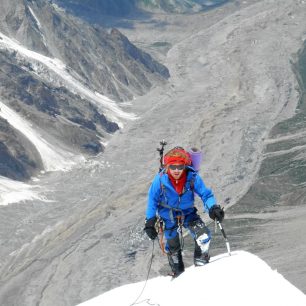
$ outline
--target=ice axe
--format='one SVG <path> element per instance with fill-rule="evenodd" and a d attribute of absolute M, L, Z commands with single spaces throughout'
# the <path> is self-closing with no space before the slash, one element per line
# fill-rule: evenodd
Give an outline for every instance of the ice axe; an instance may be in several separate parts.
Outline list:
<path fill-rule="evenodd" d="M 229 256 L 231 256 L 230 247 L 230 245 L 225 232 L 222 225 L 220 221 L 216 219 L 216 222 L 218 225 L 224 238 L 226 245 Z"/>

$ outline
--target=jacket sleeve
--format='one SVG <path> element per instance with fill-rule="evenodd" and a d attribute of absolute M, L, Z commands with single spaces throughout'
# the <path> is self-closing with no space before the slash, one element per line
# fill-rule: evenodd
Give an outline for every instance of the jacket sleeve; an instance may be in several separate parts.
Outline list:
<path fill-rule="evenodd" d="M 209 210 L 212 206 L 216 205 L 216 200 L 212 191 L 212 190 L 206 187 L 202 179 L 199 175 L 196 175 L 194 185 L 194 189 L 195 193 L 199 195 L 199 196 L 202 200 L 204 205 L 204 211 L 209 211 Z"/>
<path fill-rule="evenodd" d="M 149 189 L 148 194 L 148 199 L 146 213 L 146 218 L 147 220 L 151 218 L 156 216 L 157 208 L 159 202 L 159 198 L 161 193 L 160 179 L 160 175 L 158 174 L 154 179 Z"/>

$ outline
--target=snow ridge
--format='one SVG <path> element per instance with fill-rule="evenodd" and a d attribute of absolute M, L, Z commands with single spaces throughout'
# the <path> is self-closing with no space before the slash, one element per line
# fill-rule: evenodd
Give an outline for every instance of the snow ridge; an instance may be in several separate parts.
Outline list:
<path fill-rule="evenodd" d="M 224 254 L 219 255 L 212 258 L 210 263 L 201 267 L 190 267 L 182 274 L 177 278 L 173 280 L 170 276 L 161 276 L 151 279 L 147 283 L 141 282 L 127 285 L 116 288 L 86 302 L 79 304 L 79 306 L 105 306 L 118 305 L 122 306 L 143 305 L 175 306 L 198 305 L 209 305 L 250 306 L 269 305 L 286 306 L 290 305 L 299 306 L 306 306 L 306 297 L 300 290 L 295 287 L 276 271 L 273 271 L 266 263 L 256 256 L 250 253 L 243 251 L 234 251 L 231 256 Z M 141 296 L 137 299 L 143 288 L 145 288 Z"/>

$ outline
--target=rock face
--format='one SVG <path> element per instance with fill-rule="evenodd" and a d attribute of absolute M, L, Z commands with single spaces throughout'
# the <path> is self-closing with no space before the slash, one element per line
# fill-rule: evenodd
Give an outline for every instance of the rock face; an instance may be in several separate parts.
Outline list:
<path fill-rule="evenodd" d="M 148 54 L 142 51 L 129 42 L 128 38 L 114 28 L 110 33 L 98 26 L 94 27 L 68 14 L 50 1 L 42 0 L 33 1 L 27 0 L 8 0 L 1 3 L 0 20 L 0 101 L 16 112 L 32 124 L 47 140 L 62 146 L 76 154 L 95 155 L 103 150 L 103 143 L 119 128 L 121 117 L 132 117 L 120 110 L 120 101 L 132 100 L 134 96 L 142 95 L 157 85 L 169 78 L 169 72 L 167 68 L 156 61 Z M 41 162 L 33 154 L 35 147 L 28 153 L 26 148 L 20 149 L 20 154 L 13 155 L 10 146 L 19 147 L 11 142 L 0 142 L 2 155 L 8 154 L 7 159 L 1 159 L 0 175 L 16 178 L 26 179 L 41 167 Z M 20 155 L 28 157 L 26 170 L 21 168 L 17 161 Z M 5 162 L 9 157 L 16 160 L 16 164 Z M 8 167 L 16 175 L 9 174 Z"/>
<path fill-rule="evenodd" d="M 30 143 L 30 142 L 8 124 L 8 122 L 0 117 L 0 175 L 13 179 L 18 180 L 24 180 L 28 179 L 33 175 L 37 173 L 37 169 L 39 169 L 42 165 L 40 157 L 37 151 Z"/>

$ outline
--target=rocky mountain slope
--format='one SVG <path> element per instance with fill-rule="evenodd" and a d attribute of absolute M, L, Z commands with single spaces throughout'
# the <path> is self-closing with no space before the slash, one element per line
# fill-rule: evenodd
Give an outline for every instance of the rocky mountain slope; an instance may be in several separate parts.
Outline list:
<path fill-rule="evenodd" d="M 12 1 L 1 1 L 0 22 L 0 101 L 32 125 L 34 130 L 50 143 L 74 155 L 95 155 L 102 151 L 111 134 L 118 130 L 125 120 L 133 119 L 133 115 L 129 113 L 128 107 L 121 102 L 131 100 L 136 96 L 141 95 L 169 78 L 169 72 L 166 67 L 160 64 L 149 55 L 133 45 L 125 36 L 115 29 L 109 32 L 100 27 L 93 27 L 66 13 L 56 5 L 44 0 L 32 1 L 14 0 Z M 5 133 L 5 126 L 14 124 L 4 121 L 0 140 L 3 147 L 3 156 L 10 155 L 10 163 L 5 163 L 3 157 L 0 166 L 0 175 L 23 179 L 27 179 L 38 171 L 44 168 L 37 155 L 35 147 L 29 143 L 26 147 L 20 146 L 27 138 L 18 126 L 10 126 L 17 136 Z M 19 160 L 20 156 L 24 156 L 25 161 Z"/>

